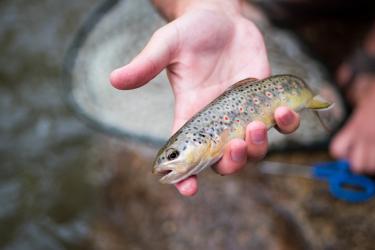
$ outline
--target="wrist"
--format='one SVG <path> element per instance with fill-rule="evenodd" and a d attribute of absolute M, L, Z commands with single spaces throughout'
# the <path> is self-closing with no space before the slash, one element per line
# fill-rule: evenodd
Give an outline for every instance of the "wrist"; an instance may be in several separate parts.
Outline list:
<path fill-rule="evenodd" d="M 175 19 L 175 14 L 177 11 L 177 5 L 179 4 L 180 0 L 151 0 L 152 3 L 162 16 L 163 16 L 169 21 Z"/>
<path fill-rule="evenodd" d="M 241 5 L 244 0 L 224 0 L 226 1 L 220 0 L 151 0 L 155 6 L 169 21 L 177 18 L 192 10 L 197 9 L 202 9 L 206 10 L 219 11 L 225 14 L 231 15 L 240 13 Z"/>
<path fill-rule="evenodd" d="M 220 0 L 178 0 L 179 4 L 177 5 L 176 12 L 176 17 L 180 16 L 191 10 L 198 9 L 202 9 L 215 11 L 219 11 L 223 13 L 231 15 L 240 13 L 241 2 L 243 1 L 239 0 L 224 0 L 226 1 Z"/>

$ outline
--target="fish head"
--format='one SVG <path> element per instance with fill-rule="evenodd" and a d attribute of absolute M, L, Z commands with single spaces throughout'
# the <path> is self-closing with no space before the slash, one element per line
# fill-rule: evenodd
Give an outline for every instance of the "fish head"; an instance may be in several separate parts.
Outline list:
<path fill-rule="evenodd" d="M 212 159 L 210 157 L 210 144 L 208 140 L 204 141 L 185 134 L 182 134 L 171 137 L 169 140 L 158 152 L 154 162 L 152 173 L 162 175 L 160 182 L 166 184 L 174 184 L 192 175 L 196 174 L 212 163 Z"/>

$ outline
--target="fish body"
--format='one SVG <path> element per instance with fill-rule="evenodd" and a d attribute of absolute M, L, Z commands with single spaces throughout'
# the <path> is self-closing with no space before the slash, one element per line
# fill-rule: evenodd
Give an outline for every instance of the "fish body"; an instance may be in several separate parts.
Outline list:
<path fill-rule="evenodd" d="M 170 184 L 176 183 L 190 176 L 198 173 L 207 167 L 212 165 L 218 161 L 222 157 L 225 147 L 229 141 L 235 138 L 244 138 L 246 127 L 249 123 L 256 120 L 261 121 L 269 128 L 275 125 L 273 113 L 278 106 L 286 106 L 296 111 L 306 108 L 315 109 L 324 109 L 332 105 L 319 96 L 315 96 L 302 79 L 292 75 L 276 75 L 262 80 L 250 78 L 241 81 L 233 85 L 194 116 L 182 127 L 177 131 L 159 151 L 154 162 L 153 173 L 162 174 L 160 182 Z"/>

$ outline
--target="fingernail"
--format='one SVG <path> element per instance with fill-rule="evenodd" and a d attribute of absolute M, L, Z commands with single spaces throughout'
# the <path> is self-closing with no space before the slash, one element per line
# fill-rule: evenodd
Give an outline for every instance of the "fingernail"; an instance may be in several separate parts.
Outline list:
<path fill-rule="evenodd" d="M 245 160 L 246 156 L 246 148 L 242 148 L 238 150 L 232 150 L 231 153 L 231 159 L 235 162 L 243 162 Z"/>
<path fill-rule="evenodd" d="M 284 116 L 281 117 L 280 121 L 282 125 L 287 126 L 291 124 L 293 120 L 293 114 L 291 112 L 287 112 Z"/>
<path fill-rule="evenodd" d="M 250 135 L 251 137 L 251 141 L 252 139 L 253 144 L 263 144 L 265 142 L 266 138 L 266 131 L 262 129 L 258 129 L 251 131 Z"/>

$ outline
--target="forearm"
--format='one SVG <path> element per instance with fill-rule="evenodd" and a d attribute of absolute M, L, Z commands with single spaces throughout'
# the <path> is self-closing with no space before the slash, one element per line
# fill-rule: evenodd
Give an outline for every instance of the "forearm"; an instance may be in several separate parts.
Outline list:
<path fill-rule="evenodd" d="M 213 10 L 219 10 L 224 12 L 228 14 L 239 13 L 241 8 L 241 4 L 245 1 L 243 0 L 151 0 L 157 9 L 169 20 L 173 20 L 178 17 L 190 10 L 198 8 L 202 9 Z"/>

